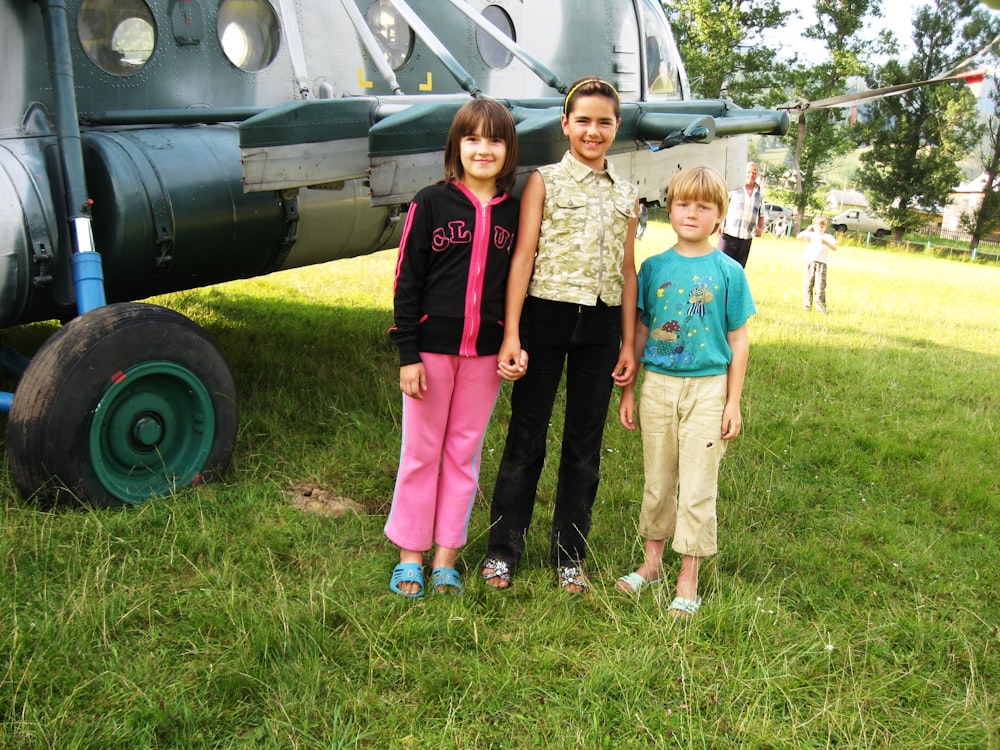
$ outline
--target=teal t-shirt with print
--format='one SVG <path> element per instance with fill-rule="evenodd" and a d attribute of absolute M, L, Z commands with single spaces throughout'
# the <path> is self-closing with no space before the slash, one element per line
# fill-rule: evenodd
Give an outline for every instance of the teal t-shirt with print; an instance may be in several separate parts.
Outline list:
<path fill-rule="evenodd" d="M 642 323 L 649 327 L 649 336 L 641 358 L 643 365 L 654 371 L 675 376 L 706 376 L 726 373 L 731 356 L 726 333 L 742 326 L 756 310 L 744 269 L 736 262 L 717 249 L 704 256 L 684 257 L 671 248 L 643 261 L 638 276 L 638 306 Z"/>

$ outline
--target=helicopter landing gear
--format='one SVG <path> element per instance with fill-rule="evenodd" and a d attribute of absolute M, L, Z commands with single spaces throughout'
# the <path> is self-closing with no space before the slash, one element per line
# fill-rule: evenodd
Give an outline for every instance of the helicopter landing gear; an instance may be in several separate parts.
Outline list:
<path fill-rule="evenodd" d="M 239 424 L 235 384 L 219 348 L 197 324 L 177 312 L 150 304 L 122 303 L 99 307 L 67 323 L 40 348 L 20 380 L 9 414 L 7 448 L 11 474 L 22 495 L 53 503 L 72 501 L 108 506 L 136 504 L 206 480 L 228 468 Z"/>

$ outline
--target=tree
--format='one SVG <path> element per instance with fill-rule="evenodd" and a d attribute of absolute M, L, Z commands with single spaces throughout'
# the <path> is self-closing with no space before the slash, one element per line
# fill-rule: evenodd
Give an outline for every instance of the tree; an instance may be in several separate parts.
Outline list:
<path fill-rule="evenodd" d="M 767 106 L 777 103 L 776 95 L 784 68 L 777 60 L 777 51 L 761 43 L 765 30 L 783 27 L 791 12 L 782 10 L 775 0 L 663 0 L 663 7 L 672 27 L 694 93 L 701 98 L 728 98 L 743 107 Z"/>
<path fill-rule="evenodd" d="M 816 66 L 797 65 L 793 72 L 792 81 L 797 98 L 810 102 L 847 93 L 847 81 L 867 73 L 867 61 L 874 54 L 894 50 L 892 38 L 885 35 L 873 41 L 864 41 L 859 34 L 871 17 L 880 15 L 879 0 L 816 0 L 817 23 L 806 29 L 805 36 L 823 44 L 828 60 Z M 797 126 L 787 137 L 794 147 L 795 202 L 797 213 L 795 232 L 799 231 L 806 212 L 815 201 L 815 195 L 822 185 L 826 168 L 856 147 L 850 132 L 851 120 L 844 109 L 824 108 L 812 110 L 808 108 L 798 113 Z"/>
<path fill-rule="evenodd" d="M 962 217 L 963 226 L 971 234 L 970 249 L 975 258 L 979 244 L 983 237 L 990 235 L 1000 224 L 1000 187 L 997 182 L 1000 178 L 1000 115 L 1000 89 L 994 87 L 990 96 L 993 103 L 993 114 L 989 117 L 986 136 L 982 144 L 981 156 L 984 182 L 981 201 L 975 209 Z"/>
<path fill-rule="evenodd" d="M 916 88 L 902 94 L 872 101 L 865 116 L 862 135 L 869 148 L 862 154 L 858 180 L 868 191 L 874 205 L 884 210 L 898 240 L 904 232 L 919 227 L 924 221 L 913 209 L 937 210 L 947 204 L 951 190 L 961 179 L 960 162 L 980 139 L 982 127 L 976 119 L 974 99 L 964 85 L 948 83 Z M 913 35 L 916 52 L 907 63 L 892 59 L 880 67 L 869 83 L 874 87 L 928 80 L 948 72 L 957 64 L 983 48 L 996 36 L 1000 26 L 975 0 L 937 0 L 934 4 L 919 8 L 915 17 Z"/>

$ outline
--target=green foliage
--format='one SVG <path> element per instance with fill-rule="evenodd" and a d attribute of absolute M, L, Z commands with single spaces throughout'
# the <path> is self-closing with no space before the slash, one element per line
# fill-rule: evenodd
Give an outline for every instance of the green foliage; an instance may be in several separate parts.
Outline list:
<path fill-rule="evenodd" d="M 730 98 L 740 106 L 749 107 L 761 105 L 768 106 L 779 102 L 774 94 L 784 66 L 777 60 L 776 50 L 760 42 L 765 30 L 782 27 L 791 12 L 781 10 L 779 4 L 765 0 L 730 0 L 723 2 L 708 0 L 663 0 L 663 7 L 670 22 L 694 93 L 701 98 Z"/>
<path fill-rule="evenodd" d="M 869 149 L 861 155 L 862 165 L 857 176 L 876 208 L 883 209 L 890 224 L 900 233 L 916 228 L 923 221 L 911 208 L 939 209 L 947 204 L 949 193 L 961 180 L 960 162 L 981 137 L 981 130 L 974 114 L 976 105 L 964 85 L 941 84 L 917 88 L 897 96 L 882 98 L 871 103 L 860 132 Z M 938 7 L 924 6 L 918 10 L 914 25 L 915 55 L 907 62 L 888 60 L 870 82 L 873 86 L 887 86 L 908 82 L 928 80 L 941 75 L 971 54 L 980 50 L 1000 31 L 1000 21 L 993 18 L 973 0 L 960 0 L 954 3 L 942 3 Z"/>
<path fill-rule="evenodd" d="M 702 565 L 703 608 L 691 623 L 675 622 L 667 610 L 673 591 L 669 584 L 630 598 L 614 590 L 614 579 L 636 566 L 642 552 L 636 528 L 643 473 L 639 439 L 609 416 L 588 567 L 595 592 L 581 599 L 562 596 L 546 563 L 554 474 L 545 468 L 525 562 L 508 593 L 489 592 L 476 578 L 488 527 L 488 503 L 509 414 L 509 387 L 504 388 L 484 448 L 482 490 L 459 563 L 467 595 L 404 600 L 387 591 L 396 552 L 382 534 L 398 457 L 400 402 L 396 356 L 386 336 L 395 253 L 388 252 L 162 298 L 206 327 L 227 354 L 238 385 L 243 417 L 233 469 L 223 481 L 122 511 L 43 511 L 14 493 L 4 464 L 0 471 L 0 748 L 44 749 L 395 748 L 983 748 L 999 746 L 1000 595 L 994 581 L 1000 531 L 996 341 L 1000 338 L 1000 267 L 844 246 L 830 260 L 828 317 L 799 309 L 800 242 L 757 239 L 747 269 L 760 312 L 751 321 L 751 361 L 743 404 L 746 432 L 730 446 L 720 478 L 720 553 Z M 284 491 L 299 484 L 319 484 L 364 504 L 365 512 L 337 518 L 302 513 Z M 6 342 L 28 353 L 54 326 L 6 330 Z M 639 249 L 648 253 L 671 243 L 669 228 L 653 219 Z M 549 455 L 557 453 L 562 419 L 557 406 Z M 955 324 L 958 308 L 975 324 Z"/>
<path fill-rule="evenodd" d="M 817 65 L 798 65 L 789 76 L 791 89 L 795 92 L 794 100 L 817 101 L 846 93 L 849 79 L 863 74 L 871 56 L 891 48 L 890 40 L 864 41 L 858 36 L 871 15 L 877 14 L 877 5 L 867 0 L 853 0 L 844 4 L 816 3 L 817 22 L 806 30 L 806 36 L 823 45 L 827 60 Z M 815 195 L 826 183 L 825 178 L 830 167 L 855 148 L 847 109 L 839 108 L 821 108 L 800 113 L 785 140 L 795 152 L 794 171 L 795 206 L 800 216 L 804 216 L 810 205 L 821 204 Z"/>
<path fill-rule="evenodd" d="M 974 250 L 982 238 L 994 232 L 1000 224 L 1000 190 L 997 185 L 1000 180 L 1000 111 L 1000 89 L 994 88 L 991 94 L 993 113 L 988 119 L 986 126 L 986 135 L 983 141 L 981 157 L 984 180 L 981 202 L 971 213 L 963 214 L 961 218 L 963 228 L 972 235 L 971 245 Z"/>

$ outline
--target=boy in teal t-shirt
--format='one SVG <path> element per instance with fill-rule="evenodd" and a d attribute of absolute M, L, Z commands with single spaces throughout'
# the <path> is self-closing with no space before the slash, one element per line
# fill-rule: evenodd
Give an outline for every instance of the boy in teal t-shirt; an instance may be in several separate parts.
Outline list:
<path fill-rule="evenodd" d="M 644 563 L 634 572 L 620 578 L 617 585 L 624 591 L 637 592 L 644 586 L 663 580 L 662 558 L 667 538 L 673 537 L 672 548 L 683 557 L 672 607 L 676 615 L 689 616 L 699 609 L 697 578 L 701 559 L 717 552 L 716 511 L 719 466 L 728 441 L 738 436 L 742 427 L 740 404 L 749 351 L 747 321 L 756 311 L 743 268 L 709 242 L 727 208 L 728 189 L 720 174 L 707 166 L 683 169 L 671 181 L 666 198 L 672 226 L 678 238 L 674 247 L 645 261 L 638 272 L 638 315 L 635 340 L 636 354 L 643 367 L 640 411 L 645 473 L 645 484 L 638 531 L 646 539 Z M 637 407 L 634 385 L 624 388 L 618 416 L 625 427 L 634 430 Z"/>

